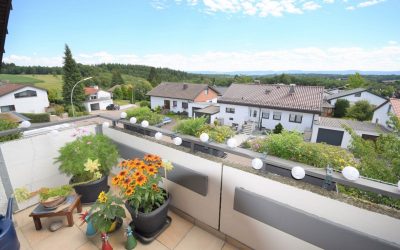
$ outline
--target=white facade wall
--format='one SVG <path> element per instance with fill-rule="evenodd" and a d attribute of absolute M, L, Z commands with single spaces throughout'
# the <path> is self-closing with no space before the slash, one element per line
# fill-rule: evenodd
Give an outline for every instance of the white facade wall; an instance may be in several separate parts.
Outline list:
<path fill-rule="evenodd" d="M 15 106 L 15 111 L 21 113 L 42 113 L 46 112 L 46 108 L 49 107 L 49 103 L 48 98 L 47 91 L 28 86 L 18 90 L 0 97 L 0 106 L 4 106 L 13 105 Z M 25 91 L 30 90 L 36 91 L 37 95 L 38 96 L 19 98 L 15 98 L 14 94 Z"/>
<path fill-rule="evenodd" d="M 381 105 L 383 103 L 388 100 L 381 97 L 366 91 L 362 91 L 360 97 L 356 97 L 355 94 L 350 95 L 342 97 L 335 99 L 330 100 L 329 102 L 333 105 L 335 105 L 336 101 L 339 99 L 345 99 L 349 101 L 351 103 L 349 104 L 354 104 L 355 102 L 363 100 L 367 100 L 370 104 L 377 106 Z"/>
<path fill-rule="evenodd" d="M 103 98 L 110 98 L 111 100 L 111 93 L 106 91 L 100 90 L 97 92 L 97 97 L 98 99 Z"/>
<path fill-rule="evenodd" d="M 96 98 L 89 101 L 84 102 L 84 105 L 86 109 L 88 112 L 92 112 L 91 105 L 92 104 L 99 104 L 100 110 L 106 110 L 106 107 L 111 104 L 113 104 L 113 100 L 111 98 L 111 93 L 106 91 L 100 90 L 95 94 Z M 99 99 L 97 102 L 96 99 Z"/>
<path fill-rule="evenodd" d="M 343 137 L 342 140 L 341 147 L 347 149 L 351 144 L 351 140 L 352 140 L 351 136 L 345 129 L 333 127 L 322 126 L 315 124 L 312 131 L 312 134 L 310 142 L 316 143 L 319 129 L 320 128 L 339 131 L 344 131 Z M 364 134 L 369 135 L 378 136 L 381 134 L 378 132 L 372 132 L 368 131 L 354 130 L 354 131 L 357 135 L 361 136 Z"/>
<path fill-rule="evenodd" d="M 393 108 L 390 102 L 387 103 L 378 109 L 375 110 L 371 122 L 374 123 L 380 124 L 386 127 L 386 128 L 390 128 L 389 127 L 387 124 L 387 123 L 390 119 L 390 118 L 389 114 L 394 112 L 393 109 Z"/>
<path fill-rule="evenodd" d="M 169 100 L 170 102 L 170 111 L 175 112 L 173 113 L 183 112 L 185 111 L 189 113 L 190 107 L 189 109 L 189 105 L 187 109 L 182 108 L 182 103 L 185 102 L 189 104 L 189 102 L 191 101 L 181 99 L 165 98 L 161 97 L 157 97 L 151 96 L 150 99 L 151 104 L 151 108 L 154 109 L 158 107 L 158 106 L 163 107 L 164 105 L 164 100 Z M 175 100 L 176 101 L 177 105 L 176 104 L 175 108 L 173 104 Z"/>
<path fill-rule="evenodd" d="M 194 116 L 193 112 L 193 108 L 197 108 L 202 109 L 208 106 L 215 104 L 216 103 L 208 102 L 191 102 L 193 103 L 189 103 L 188 115 L 189 117 L 193 117 Z"/>
<path fill-rule="evenodd" d="M 273 130 L 277 124 L 281 123 L 284 128 L 291 131 L 295 130 L 299 132 L 311 131 L 314 118 L 317 119 L 318 115 L 307 113 L 298 112 L 282 110 L 274 109 L 268 109 L 253 107 L 235 105 L 225 104 L 220 103 L 220 112 L 218 116 L 219 118 L 223 118 L 224 122 L 224 125 L 232 126 L 232 123 L 235 123 L 239 125 L 239 129 L 246 121 L 253 121 L 257 123 L 261 122 L 261 127 Z M 302 119 L 301 123 L 290 122 L 289 119 L 290 114 L 302 115 Z M 281 112 L 281 120 L 273 120 L 273 112 Z M 269 112 L 269 118 L 265 119 L 261 118 L 263 112 Z M 234 114 L 226 112 L 226 108 L 235 108 L 235 112 Z M 257 113 L 256 117 L 253 117 L 254 111 L 258 112 Z"/>

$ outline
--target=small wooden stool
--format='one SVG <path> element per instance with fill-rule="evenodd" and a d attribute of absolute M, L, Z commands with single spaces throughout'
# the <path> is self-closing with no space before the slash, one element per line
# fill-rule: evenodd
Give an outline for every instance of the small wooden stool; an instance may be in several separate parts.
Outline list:
<path fill-rule="evenodd" d="M 72 211 L 76 208 L 78 213 L 82 213 L 82 207 L 80 199 L 81 195 L 72 195 L 68 197 L 67 196 L 66 204 L 62 205 L 54 210 L 51 210 L 47 209 L 40 204 L 33 210 L 29 216 L 33 218 L 36 230 L 38 230 L 42 229 L 42 225 L 40 219 L 41 218 L 60 216 L 66 216 L 68 221 L 68 227 L 72 227 L 74 223 L 73 218 Z"/>

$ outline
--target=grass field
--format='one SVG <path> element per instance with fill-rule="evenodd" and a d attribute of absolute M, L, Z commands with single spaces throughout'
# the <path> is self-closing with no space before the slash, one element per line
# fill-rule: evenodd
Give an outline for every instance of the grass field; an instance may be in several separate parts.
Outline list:
<path fill-rule="evenodd" d="M 5 80 L 10 82 L 11 83 L 29 84 L 49 90 L 50 89 L 55 89 L 61 92 L 62 88 L 62 76 L 60 75 L 55 76 L 51 75 L 18 75 L 4 74 L 0 74 L 0 80 Z"/>

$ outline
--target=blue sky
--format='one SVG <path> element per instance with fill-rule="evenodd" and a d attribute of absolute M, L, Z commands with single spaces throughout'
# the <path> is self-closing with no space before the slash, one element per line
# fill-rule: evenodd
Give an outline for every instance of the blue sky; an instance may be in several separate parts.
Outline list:
<path fill-rule="evenodd" d="M 89 64 L 108 62 L 142 64 L 167 67 L 184 70 L 202 70 L 223 71 L 246 70 L 343 70 L 347 69 L 366 70 L 400 70 L 400 19 L 398 15 L 400 8 L 400 0 L 220 0 L 122 0 L 114 1 L 94 0 L 47 0 L 35 1 L 13 0 L 13 9 L 10 15 L 6 48 L 5 61 L 23 65 L 61 65 L 65 42 L 69 45 L 77 62 Z"/>

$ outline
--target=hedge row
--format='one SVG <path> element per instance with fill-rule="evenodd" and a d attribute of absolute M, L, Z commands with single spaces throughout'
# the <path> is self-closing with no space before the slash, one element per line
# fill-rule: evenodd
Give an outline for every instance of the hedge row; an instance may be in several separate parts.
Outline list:
<path fill-rule="evenodd" d="M 20 113 L 25 116 L 31 119 L 30 122 L 33 123 L 37 123 L 50 122 L 50 115 L 47 113 Z"/>

